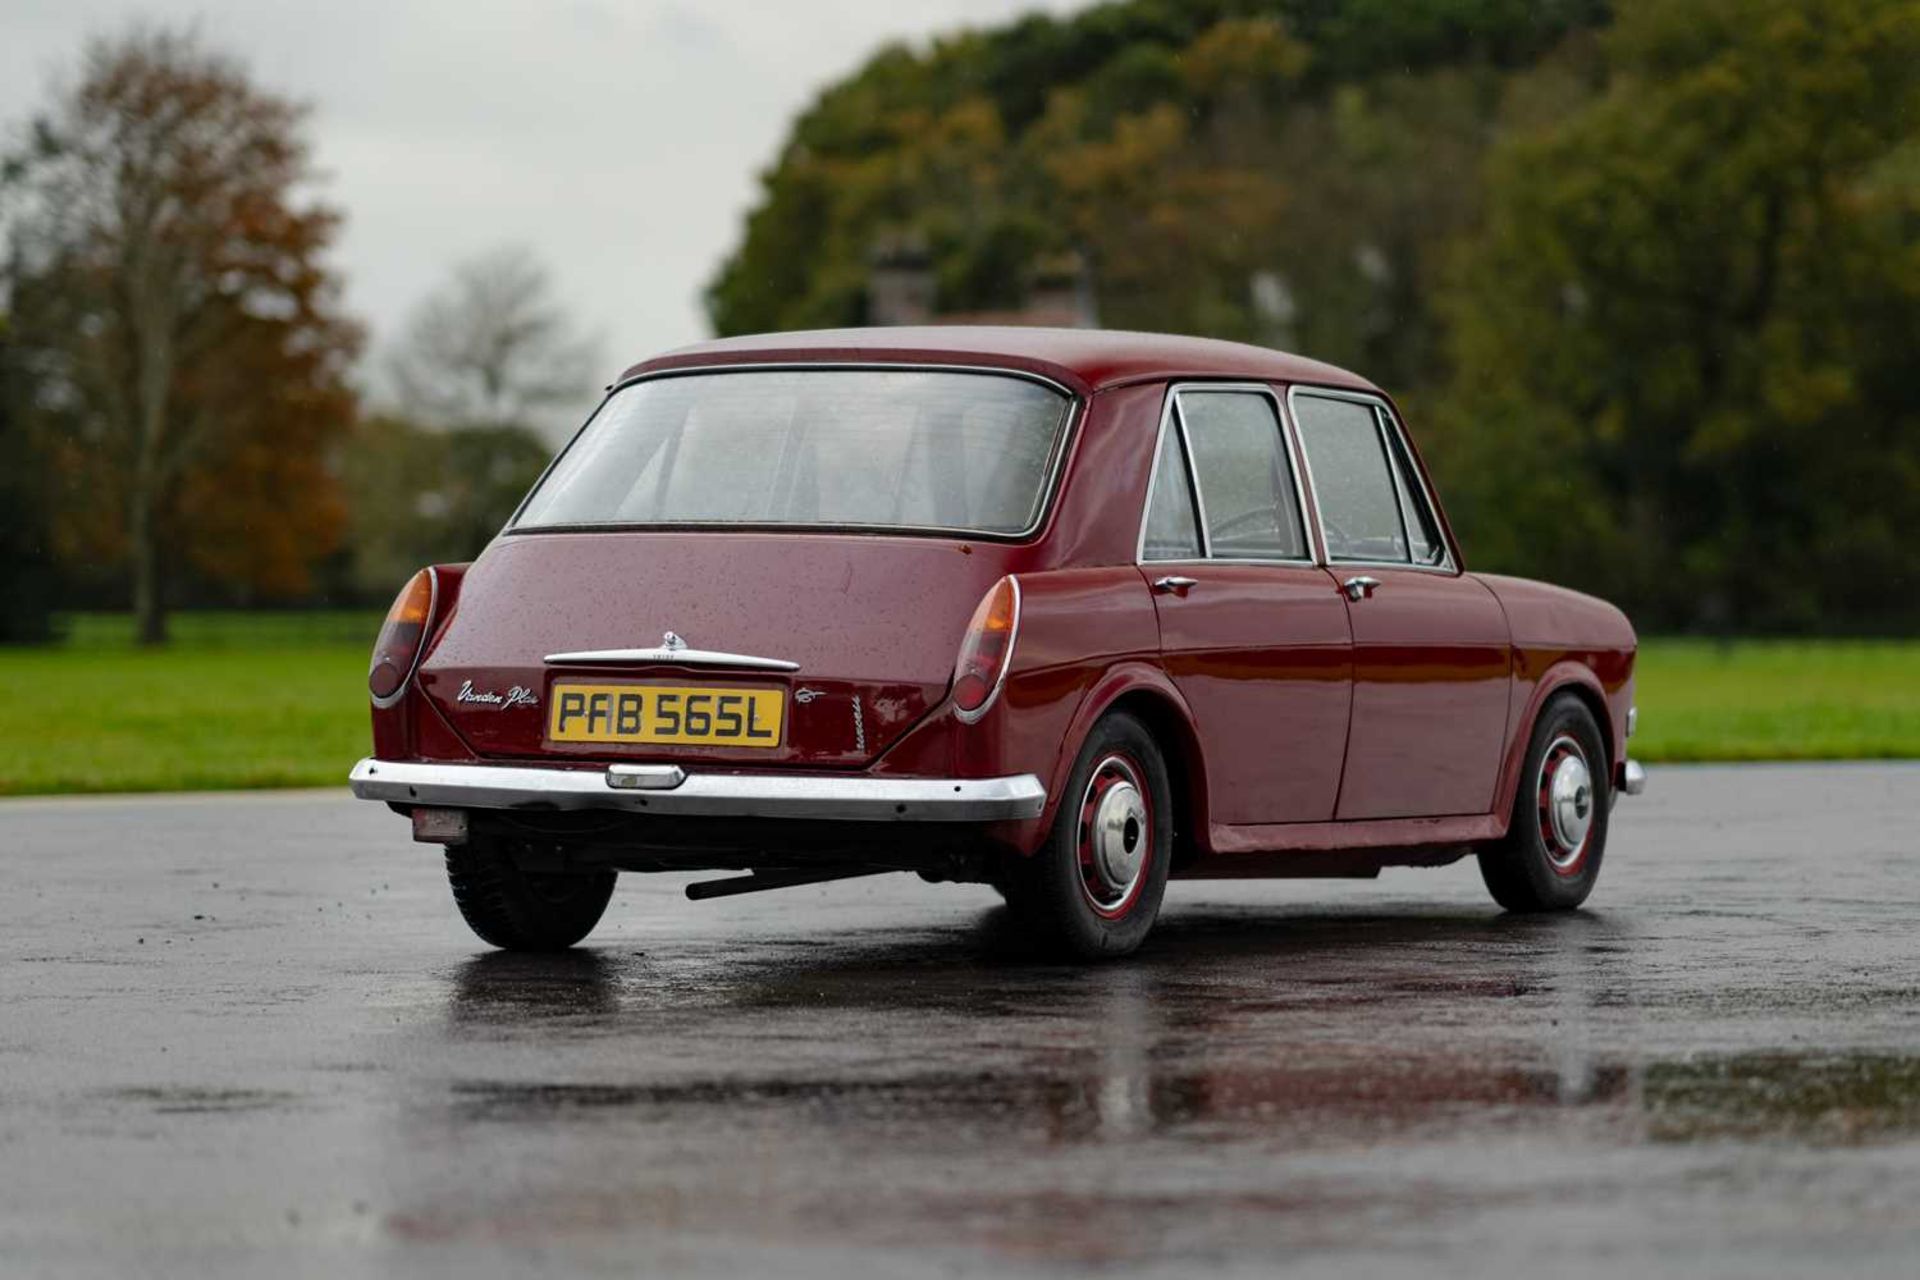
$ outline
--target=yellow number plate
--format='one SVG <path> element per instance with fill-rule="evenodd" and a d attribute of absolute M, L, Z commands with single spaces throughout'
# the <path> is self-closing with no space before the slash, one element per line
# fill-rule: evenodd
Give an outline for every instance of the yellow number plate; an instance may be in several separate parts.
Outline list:
<path fill-rule="evenodd" d="M 781 745 L 786 693 L 776 689 L 715 688 L 628 684 L 597 685 L 563 683 L 553 686 L 547 738 L 554 742 L 731 746 L 770 749 Z"/>

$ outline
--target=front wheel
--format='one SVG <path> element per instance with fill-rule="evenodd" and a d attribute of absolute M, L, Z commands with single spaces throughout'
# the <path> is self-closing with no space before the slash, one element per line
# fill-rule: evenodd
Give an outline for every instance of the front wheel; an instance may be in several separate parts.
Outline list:
<path fill-rule="evenodd" d="M 509 843 L 493 838 L 476 838 L 463 845 L 446 847 L 445 862 L 453 897 L 467 924 L 483 941 L 510 951 L 554 951 L 566 949 L 585 938 L 599 921 L 612 895 L 616 872 L 552 873 L 523 871 L 513 862 Z"/>
<path fill-rule="evenodd" d="M 1561 694 L 1547 703 L 1533 729 L 1505 839 L 1478 854 L 1483 879 L 1496 902 L 1511 912 L 1535 912 L 1572 909 L 1585 900 L 1597 879 L 1606 843 L 1610 805 L 1610 775 L 1606 744 L 1593 713 L 1578 697 Z"/>
<path fill-rule="evenodd" d="M 1128 954 L 1142 943 L 1157 917 L 1168 874 L 1172 832 L 1172 795 L 1164 759 L 1145 727 L 1131 715 L 1118 711 L 1098 721 L 1084 745 L 1058 807 L 1046 843 L 1033 857 L 1009 859 L 999 882 L 1013 912 L 1042 933 L 1043 942 L 1073 958 L 1087 960 Z"/>

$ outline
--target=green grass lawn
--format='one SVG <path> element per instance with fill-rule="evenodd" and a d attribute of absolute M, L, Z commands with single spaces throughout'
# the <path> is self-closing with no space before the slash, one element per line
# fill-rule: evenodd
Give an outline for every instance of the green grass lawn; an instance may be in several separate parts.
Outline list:
<path fill-rule="evenodd" d="M 208 614 L 176 618 L 172 647 L 152 653 L 134 648 L 126 618 L 91 614 L 71 619 L 61 647 L 0 651 L 0 794 L 339 785 L 370 743 L 364 677 L 377 615 L 364 613 Z M 1638 691 L 1641 719 L 1633 755 L 1647 761 L 1920 757 L 1920 642 L 1743 642 L 1728 646 L 1692 640 L 1652 640 L 1641 651 Z"/>
<path fill-rule="evenodd" d="M 343 784 L 347 771 L 368 749 L 370 731 L 364 681 L 378 613 L 182 615 L 175 620 L 172 646 L 144 652 L 133 646 L 129 620 L 111 615 L 72 618 L 63 647 L 0 651 L 0 794 L 254 788 Z"/>
<path fill-rule="evenodd" d="M 1723 646 L 1709 641 L 1657 639 L 1644 642 L 1636 670 L 1639 726 L 1631 754 L 1647 761 L 1894 758 L 1920 758 L 1920 641 L 1746 641 Z"/>

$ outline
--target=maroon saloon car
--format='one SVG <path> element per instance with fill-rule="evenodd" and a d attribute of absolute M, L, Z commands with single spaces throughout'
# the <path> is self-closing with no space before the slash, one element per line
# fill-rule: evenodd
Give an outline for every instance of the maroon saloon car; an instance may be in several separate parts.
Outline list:
<path fill-rule="evenodd" d="M 379 638 L 370 673 L 375 753 L 352 771 L 353 792 L 411 814 L 415 839 L 444 845 L 454 900 L 481 939 L 507 948 L 566 948 L 597 924 L 620 871 L 738 871 L 688 888 L 694 899 L 891 871 L 994 885 L 1037 937 L 1081 958 L 1129 952 L 1153 925 L 1168 877 L 1370 876 L 1386 865 L 1436 866 L 1474 853 L 1494 899 L 1511 910 L 1571 909 L 1589 894 L 1602 860 L 1613 796 L 1640 791 L 1644 774 L 1627 756 L 1636 636 L 1622 613 L 1601 601 L 1536 582 L 1469 572 L 1391 400 L 1363 378 L 1309 359 L 1227 342 L 1113 332 L 929 328 L 807 333 L 707 342 L 629 369 L 478 561 L 423 569 L 402 591 Z"/>

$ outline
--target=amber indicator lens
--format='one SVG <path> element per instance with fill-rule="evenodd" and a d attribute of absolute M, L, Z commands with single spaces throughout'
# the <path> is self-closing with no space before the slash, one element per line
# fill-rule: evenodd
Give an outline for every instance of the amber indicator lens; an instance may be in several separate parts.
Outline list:
<path fill-rule="evenodd" d="M 1011 578 L 1002 578 L 984 597 L 973 615 L 957 661 L 953 694 L 954 703 L 964 714 L 979 711 L 991 700 L 1010 654 L 1018 606 L 1017 590 Z"/>
<path fill-rule="evenodd" d="M 376 641 L 368 678 L 369 689 L 375 699 L 384 701 L 396 696 L 410 674 L 423 640 L 433 605 L 434 582 L 432 570 L 421 570 L 412 577 L 396 598 L 385 619 Z"/>

